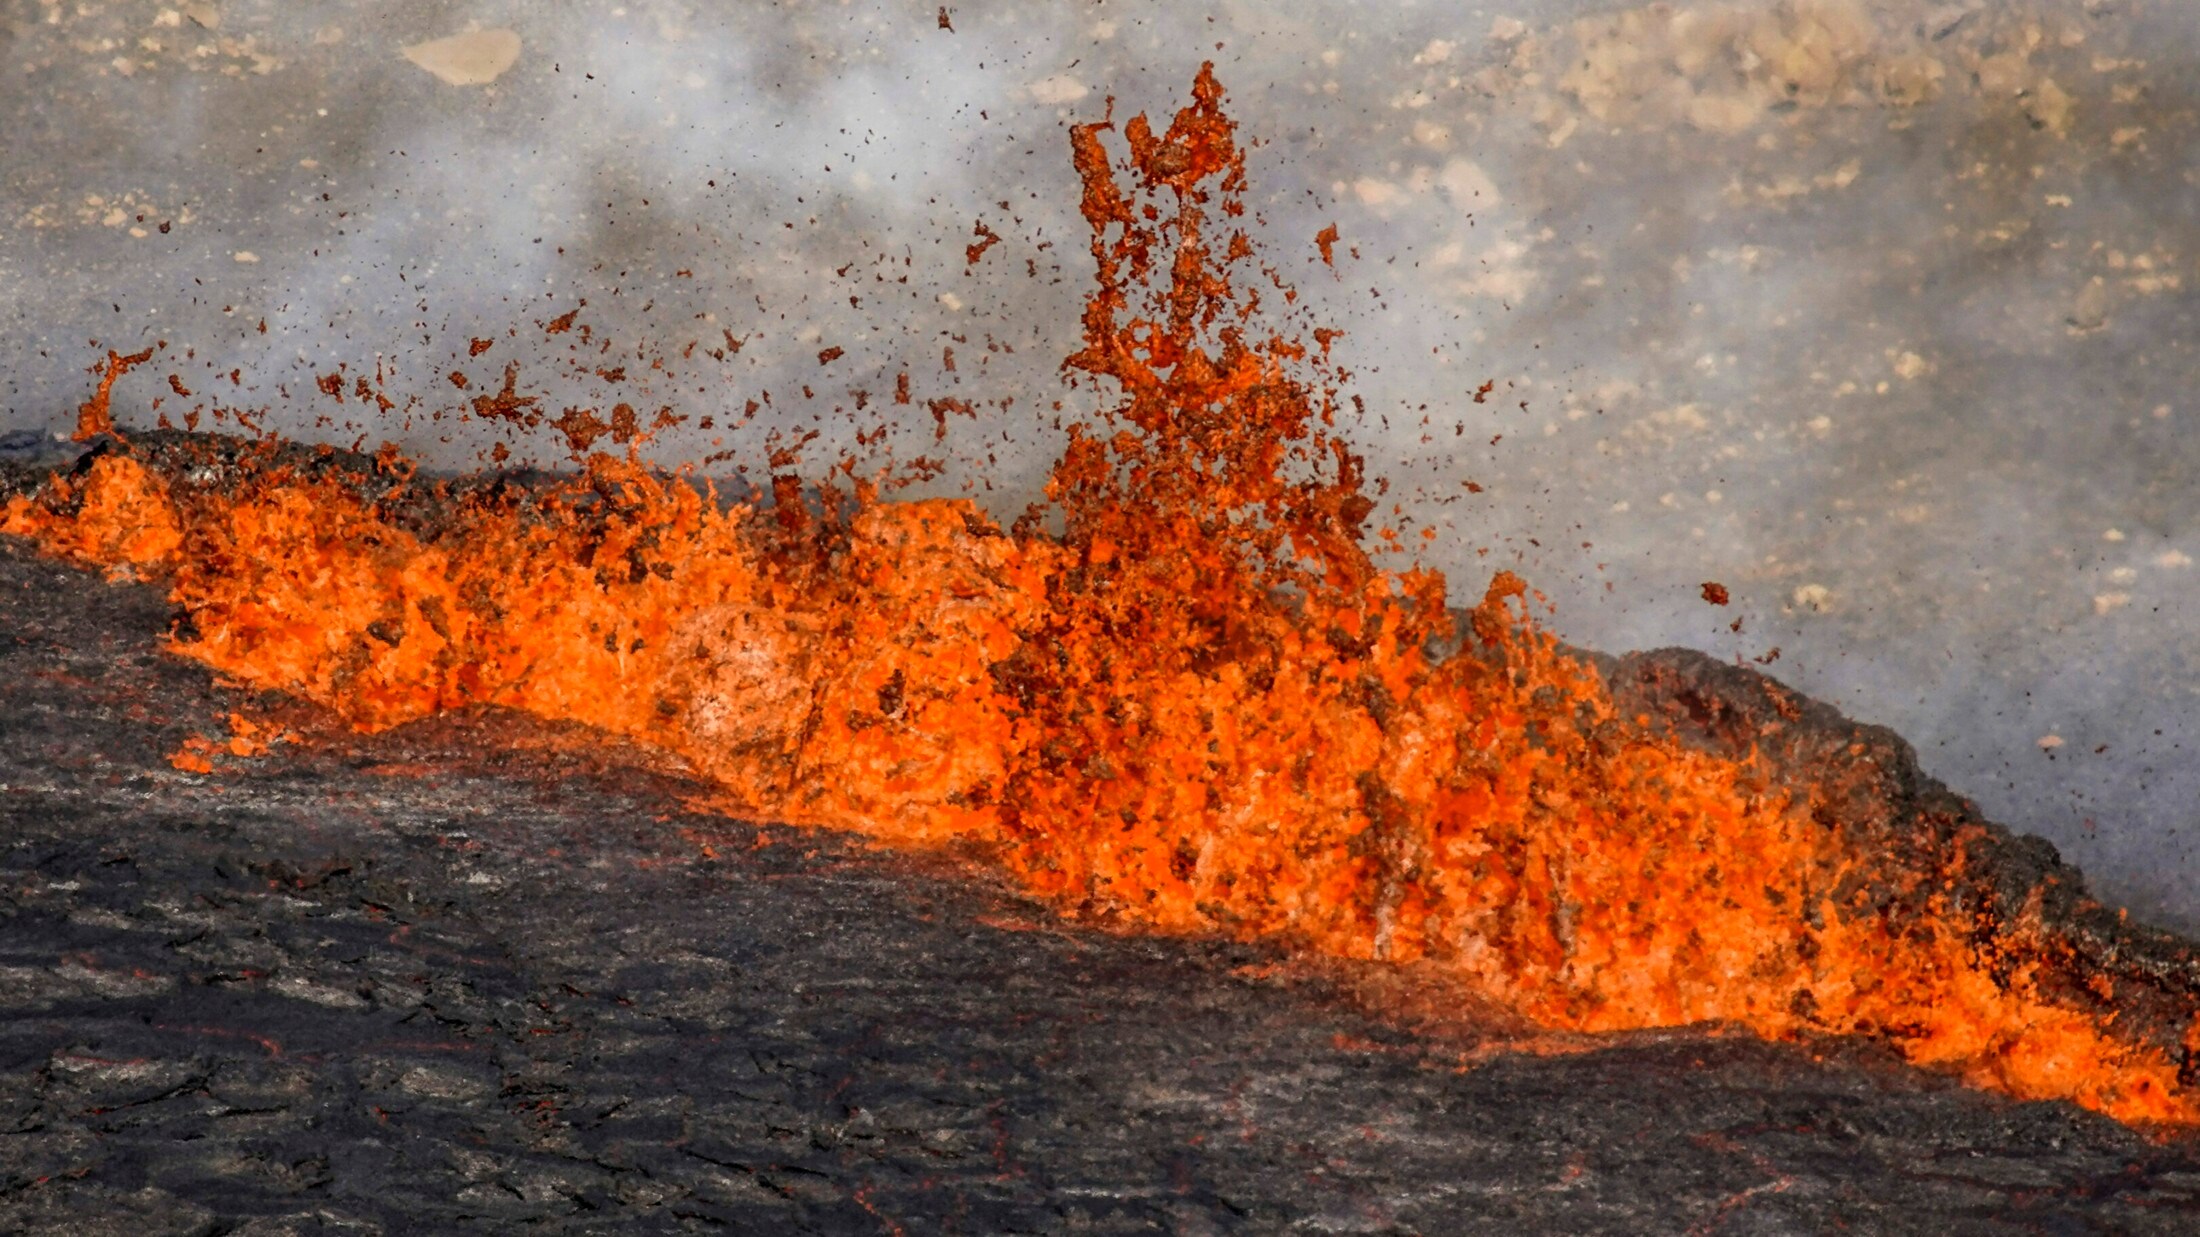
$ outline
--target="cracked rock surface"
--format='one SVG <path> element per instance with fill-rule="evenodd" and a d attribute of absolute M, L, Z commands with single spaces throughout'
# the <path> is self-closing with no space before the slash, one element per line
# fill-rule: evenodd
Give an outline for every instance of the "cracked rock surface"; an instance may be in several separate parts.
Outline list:
<path fill-rule="evenodd" d="M 1291 967 L 1263 946 L 1121 937 L 1067 927 L 951 862 L 875 854 L 834 836 L 730 820 L 691 805 L 700 788 L 589 738 L 471 717 L 366 739 L 311 740 L 203 777 L 176 772 L 165 756 L 248 699 L 158 648 L 169 610 L 154 588 L 108 582 L 0 545 L 0 1233 L 758 1232 L 1502 1232 L 2190 1232 L 2200 1228 L 2200 1152 L 2155 1142 L 2067 1104 L 2016 1104 L 1842 1045 L 1795 1047 L 1693 1033 L 1634 1037 L 1558 1056 L 1475 1051 L 1387 1016 L 1336 976 Z"/>

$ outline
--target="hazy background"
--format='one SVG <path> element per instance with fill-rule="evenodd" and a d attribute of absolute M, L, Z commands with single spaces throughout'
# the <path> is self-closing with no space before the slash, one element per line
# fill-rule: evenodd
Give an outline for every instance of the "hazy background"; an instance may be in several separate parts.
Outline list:
<path fill-rule="evenodd" d="M 2007 823 L 2048 836 L 2140 915 L 2200 929 L 2200 858 L 2191 847 L 2200 651 L 2200 361 L 2200 10 L 2185 0 L 1816 0 L 1723 4 L 952 3 L 847 3 L 10 2 L 0 29 L 0 428 L 63 429 L 105 348 L 168 347 L 117 396 L 125 425 L 225 407 L 328 441 L 390 441 L 458 466 L 488 442 L 436 416 L 495 386 L 509 361 L 545 410 L 623 402 L 691 417 L 654 448 L 667 463 L 732 449 L 713 469 L 759 468 L 771 433 L 821 469 L 886 412 L 897 457 L 941 456 L 940 488 L 1017 510 L 1052 456 L 1057 377 L 1089 271 L 1065 136 L 1070 122 L 1180 107 L 1200 58 L 1214 58 L 1246 137 L 1265 253 L 1333 324 L 1370 416 L 1351 432 L 1463 597 L 1509 565 L 1550 594 L 1567 637 L 1611 650 L 1676 643 L 1757 659 L 1784 680 L 1911 737 L 1928 768 Z M 1312 237 L 1329 221 L 1342 231 L 1335 273 L 1317 263 Z M 355 382 L 378 377 L 394 412 L 370 417 Z M 931 399 L 971 403 L 937 444 Z M 968 263 L 980 222 L 1003 239 Z M 885 402 L 904 369 L 917 403 Z M 1701 599 L 1705 580 L 1732 590 L 1724 609 Z M 540 328 L 575 308 L 585 332 Z M 316 384 L 342 366 L 342 403 Z"/>

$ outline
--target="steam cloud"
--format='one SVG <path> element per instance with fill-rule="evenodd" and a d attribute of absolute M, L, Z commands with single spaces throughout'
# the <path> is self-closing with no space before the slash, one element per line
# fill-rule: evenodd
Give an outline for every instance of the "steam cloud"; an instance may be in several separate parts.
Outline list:
<path fill-rule="evenodd" d="M 760 467 L 766 438 L 819 431 L 804 459 L 945 457 L 937 482 L 1013 512 L 1029 499 L 1079 396 L 1058 382 L 1089 270 L 1065 141 L 1069 121 L 1176 108 L 1200 60 L 1215 59 L 1253 153 L 1264 254 L 1332 325 L 1368 415 L 1354 430 L 1410 544 L 1470 592 L 1498 565 L 1520 569 L 1552 596 L 1568 637 L 1611 650 L 1677 643 L 1768 662 L 1782 679 L 1911 737 L 1928 768 L 2013 826 L 2046 834 L 2141 916 L 2200 929 L 2200 866 L 2185 829 L 2199 787 L 2200 437 L 2193 434 L 2200 130 L 2189 95 L 2200 35 L 2182 3 L 1795 1 L 1646 7 L 1533 0 L 1498 7 L 959 3 L 929 3 L 645 4 L 33 3 L 7 11 L 0 105 L 11 135 L 0 168 L 0 415 L 10 429 L 63 429 L 103 348 L 168 347 L 117 395 L 125 426 L 219 401 L 304 438 L 392 440 L 442 466 L 470 466 L 489 437 L 436 415 L 495 385 L 508 362 L 543 406 L 668 406 L 691 419 L 651 447 L 667 463 L 738 451 L 712 468 Z M 328 398 L 315 381 L 343 365 L 347 383 L 380 367 L 395 414 Z M 914 397 L 883 444 L 858 444 L 906 369 Z M 539 329 L 585 301 L 586 340 Z M 941 443 L 925 401 L 967 401 Z M 1331 221 L 1341 232 L 1333 273 L 1312 240 Z M 523 459 L 557 460 L 548 440 L 516 444 Z M 971 262 L 980 222 L 1002 239 Z"/>

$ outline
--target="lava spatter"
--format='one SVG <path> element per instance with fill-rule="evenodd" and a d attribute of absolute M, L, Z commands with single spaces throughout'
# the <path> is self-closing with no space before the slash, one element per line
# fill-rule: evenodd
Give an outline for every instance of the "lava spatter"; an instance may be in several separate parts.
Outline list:
<path fill-rule="evenodd" d="M 1432 968 L 1550 1028 L 1593 1032 L 1720 1022 L 1772 1037 L 1868 1034 L 1922 1063 L 2023 1098 L 2068 1098 L 2131 1122 L 2200 1125 L 2200 1097 L 2179 1070 L 2198 1042 L 2191 1011 L 2140 1027 L 2047 981 L 2069 967 L 2034 908 L 1991 917 L 1963 891 L 1990 838 L 1961 828 L 1893 854 L 1828 826 L 1854 786 L 1838 769 L 1798 778 L 1766 758 L 1779 718 L 1725 750 L 1682 741 L 1529 619 L 1525 582 L 1501 572 L 1464 615 L 1449 608 L 1441 575 L 1380 570 L 1367 552 L 1362 467 L 1341 436 L 1327 355 L 1263 328 L 1263 300 L 1293 302 L 1243 232 L 1245 164 L 1212 69 L 1202 69 L 1189 104 L 1159 133 L 1147 119 L 1086 124 L 1071 135 L 1097 277 L 1068 373 L 1113 395 L 1112 406 L 1072 434 L 1047 488 L 1050 508 L 1004 531 L 967 501 L 886 502 L 866 487 L 809 515 L 790 477 L 775 519 L 625 457 L 593 454 L 578 479 L 536 488 L 491 479 L 430 486 L 399 465 L 288 450 L 245 451 L 218 467 L 172 465 L 207 441 L 145 437 L 0 510 L 0 528 L 83 562 L 164 571 L 190 623 L 173 647 L 243 682 L 308 697 L 367 730 L 481 704 L 585 723 L 677 753 L 756 814 L 854 830 L 896 846 L 970 845 L 1064 913 L 1129 929 L 1277 938 L 1313 954 Z"/>

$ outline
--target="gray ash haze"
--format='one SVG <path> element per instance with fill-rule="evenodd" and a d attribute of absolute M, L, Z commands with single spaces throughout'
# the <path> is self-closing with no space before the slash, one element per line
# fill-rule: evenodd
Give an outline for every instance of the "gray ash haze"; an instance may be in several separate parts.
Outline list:
<path fill-rule="evenodd" d="M 1012 512 L 1032 498 L 1073 399 L 1057 379 L 1090 271 L 1067 146 L 1068 123 L 1179 107 L 1199 61 L 1213 58 L 1246 136 L 1263 257 L 1302 287 L 1311 317 L 1348 330 L 1337 350 L 1368 413 L 1353 430 L 1411 542 L 1471 597 L 1498 565 L 1521 570 L 1550 597 L 1566 637 L 1611 651 L 1676 643 L 1763 662 L 1772 675 L 1910 737 L 1928 769 L 2014 827 L 2048 836 L 2139 916 L 2199 929 L 2200 667 L 2200 11 L 2187 0 L 1785 0 L 1779 3 L 973 4 L 773 3 L 769 4 L 17 0 L 0 13 L 0 416 L 12 430 L 67 427 L 105 349 L 167 348 L 118 392 L 124 426 L 223 407 L 308 439 L 397 443 L 441 465 L 469 466 L 490 439 L 446 417 L 518 364 L 518 388 L 549 410 L 623 402 L 690 418 L 651 447 L 659 461 L 751 469 L 813 429 L 803 460 L 939 458 L 935 488 Z M 376 416 L 353 391 L 378 373 L 396 411 Z M 1313 236 L 1336 223 L 1336 270 L 1319 263 Z M 931 400 L 965 401 L 938 442 Z M 522 459 L 556 460 L 547 440 L 511 442 Z M 540 325 L 578 308 L 576 330 L 551 336 Z M 316 381 L 342 369 L 342 403 Z M 906 370 L 914 402 L 887 398 Z"/>

